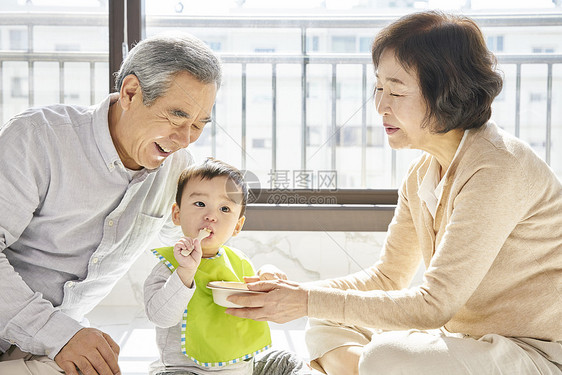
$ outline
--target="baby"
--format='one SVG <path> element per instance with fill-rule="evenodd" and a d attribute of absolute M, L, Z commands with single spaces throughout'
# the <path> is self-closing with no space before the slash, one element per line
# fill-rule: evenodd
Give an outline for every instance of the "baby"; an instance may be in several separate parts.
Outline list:
<path fill-rule="evenodd" d="M 256 366 L 253 358 L 256 354 L 269 348 L 271 341 L 268 323 L 244 319 L 225 314 L 225 308 L 214 304 L 211 292 L 206 286 L 209 281 L 244 281 L 244 277 L 257 275 L 249 259 L 241 251 L 224 245 L 226 241 L 240 232 L 245 220 L 244 215 L 248 192 L 247 187 L 239 170 L 219 160 L 209 158 L 203 164 L 185 170 L 179 178 L 175 204 L 172 208 L 173 223 L 181 226 L 184 236 L 172 247 L 153 249 L 154 254 L 162 261 L 156 265 L 147 279 L 144 288 L 146 311 L 149 320 L 155 324 L 157 343 L 160 353 L 160 359 L 151 365 L 150 374 L 206 374 L 211 373 L 230 374 L 254 374 L 256 368 L 269 368 L 268 373 L 283 362 L 283 370 L 278 374 L 300 374 L 299 369 L 306 369 L 304 362 L 290 352 L 278 352 L 265 356 L 268 363 Z M 285 274 L 272 265 L 261 267 L 257 274 L 261 279 L 286 278 Z"/>

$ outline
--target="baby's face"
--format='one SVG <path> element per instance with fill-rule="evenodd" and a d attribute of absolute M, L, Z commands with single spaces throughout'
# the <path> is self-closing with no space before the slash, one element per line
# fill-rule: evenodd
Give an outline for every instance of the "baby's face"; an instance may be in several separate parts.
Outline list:
<path fill-rule="evenodd" d="M 232 236 L 237 234 L 241 229 L 244 222 L 244 217 L 239 218 L 242 206 L 240 201 L 242 194 L 239 189 L 235 188 L 229 179 L 221 176 L 210 179 L 194 178 L 185 184 L 180 208 L 174 204 L 173 217 L 175 225 L 181 225 L 184 235 L 195 238 L 201 229 L 210 229 L 210 235 L 201 242 L 204 257 L 210 257 L 215 255 L 220 247 Z"/>

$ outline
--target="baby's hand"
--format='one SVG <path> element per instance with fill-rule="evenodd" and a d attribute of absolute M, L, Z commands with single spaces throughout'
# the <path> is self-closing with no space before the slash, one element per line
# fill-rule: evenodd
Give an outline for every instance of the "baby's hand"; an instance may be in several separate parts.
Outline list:
<path fill-rule="evenodd" d="M 188 279 L 192 279 L 201 261 L 202 255 L 202 251 L 200 242 L 198 239 L 189 237 L 182 237 L 175 245 L 173 250 L 175 259 L 178 263 L 178 272 L 183 281 L 188 281 Z"/>
<path fill-rule="evenodd" d="M 263 266 L 257 271 L 257 275 L 253 277 L 244 278 L 246 282 L 251 282 L 263 280 L 277 280 L 275 279 L 287 280 L 287 275 L 276 266 L 269 264 Z"/>

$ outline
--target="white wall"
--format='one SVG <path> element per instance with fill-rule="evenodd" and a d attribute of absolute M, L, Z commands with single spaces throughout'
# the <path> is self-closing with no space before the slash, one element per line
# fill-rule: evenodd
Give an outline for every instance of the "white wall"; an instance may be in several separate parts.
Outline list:
<path fill-rule="evenodd" d="M 256 268 L 268 263 L 274 264 L 287 273 L 289 279 L 303 282 L 343 276 L 370 266 L 378 259 L 386 233 L 382 232 L 259 232 L 243 231 L 236 237 L 232 238 L 228 245 L 235 247 L 245 252 L 252 260 Z M 156 258 L 147 250 L 142 254 L 129 271 L 118 283 L 114 289 L 102 302 L 99 306 L 142 306 L 143 302 L 142 293 L 143 284 L 146 277 L 157 262 Z M 414 283 L 419 283 L 422 274 L 418 274 Z"/>

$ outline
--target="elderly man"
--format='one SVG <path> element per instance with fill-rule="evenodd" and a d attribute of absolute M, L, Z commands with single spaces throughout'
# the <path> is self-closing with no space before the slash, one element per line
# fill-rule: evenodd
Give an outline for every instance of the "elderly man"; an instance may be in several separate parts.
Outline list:
<path fill-rule="evenodd" d="M 198 139 L 210 116 L 221 77 L 220 61 L 205 44 L 187 34 L 146 39 L 132 49 L 116 77 L 116 92 L 94 107 L 59 105 L 30 109 L 16 116 L 0 129 L 0 298 L 0 373 L 13 375 L 26 374 L 111 374 L 119 373 L 118 358 L 119 346 L 105 333 L 86 326 L 82 318 L 112 289 L 157 232 L 164 243 L 181 235 L 171 223 L 170 216 L 178 175 L 192 161 L 186 147 Z"/>

